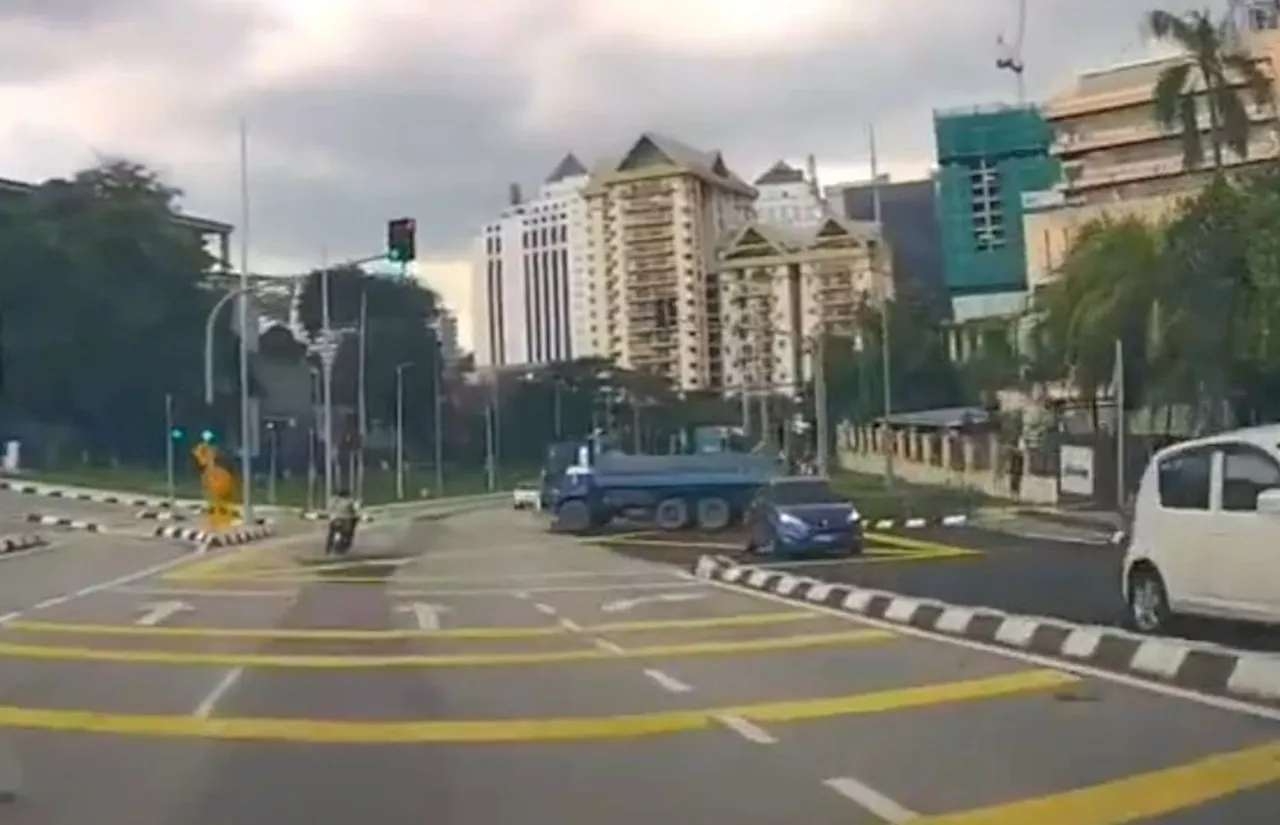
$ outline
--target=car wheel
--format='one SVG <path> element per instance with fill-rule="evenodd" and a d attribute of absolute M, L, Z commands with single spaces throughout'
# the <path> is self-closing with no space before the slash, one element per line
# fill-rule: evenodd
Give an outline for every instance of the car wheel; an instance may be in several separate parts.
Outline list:
<path fill-rule="evenodd" d="M 1167 592 L 1161 576 L 1153 569 L 1140 569 L 1131 573 L 1128 591 L 1128 622 L 1133 629 L 1141 633 L 1156 634 L 1165 631 L 1172 621 L 1173 615 L 1169 605 Z"/>

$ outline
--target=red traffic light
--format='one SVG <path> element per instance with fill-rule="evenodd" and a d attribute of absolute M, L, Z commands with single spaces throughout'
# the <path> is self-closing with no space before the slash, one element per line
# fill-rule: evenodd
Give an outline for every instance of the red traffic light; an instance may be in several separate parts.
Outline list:
<path fill-rule="evenodd" d="M 416 260 L 416 221 L 411 218 L 400 218 L 388 221 L 387 234 L 387 257 L 394 262 L 406 263 Z"/>

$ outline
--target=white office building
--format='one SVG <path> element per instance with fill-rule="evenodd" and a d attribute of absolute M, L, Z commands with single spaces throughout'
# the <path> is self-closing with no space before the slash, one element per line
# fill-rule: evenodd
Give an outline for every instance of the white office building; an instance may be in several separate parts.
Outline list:
<path fill-rule="evenodd" d="M 518 186 L 512 186 L 509 204 L 497 220 L 485 226 L 476 244 L 473 267 L 474 335 L 473 346 L 478 367 L 552 363 L 590 354 L 590 341 L 582 337 L 582 346 L 575 343 L 575 334 L 585 335 L 590 323 L 575 317 L 575 306 L 586 307 L 586 296 L 581 285 L 589 280 L 583 274 L 584 201 L 581 194 L 589 179 L 585 168 L 571 153 L 558 164 L 531 200 L 522 198 Z"/>

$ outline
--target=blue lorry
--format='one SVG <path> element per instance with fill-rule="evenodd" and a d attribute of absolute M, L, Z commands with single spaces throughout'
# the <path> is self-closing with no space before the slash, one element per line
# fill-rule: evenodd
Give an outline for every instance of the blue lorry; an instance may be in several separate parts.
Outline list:
<path fill-rule="evenodd" d="M 551 445 L 543 475 L 542 502 L 556 532 L 587 533 L 604 528 L 618 518 L 648 521 L 660 529 L 672 531 L 693 528 L 717 532 L 740 522 L 754 494 L 781 470 L 774 456 L 732 451 L 728 438 L 702 427 L 680 445 L 694 451 L 660 455 L 634 455 L 621 452 L 605 438 L 594 437 L 585 441 Z"/>

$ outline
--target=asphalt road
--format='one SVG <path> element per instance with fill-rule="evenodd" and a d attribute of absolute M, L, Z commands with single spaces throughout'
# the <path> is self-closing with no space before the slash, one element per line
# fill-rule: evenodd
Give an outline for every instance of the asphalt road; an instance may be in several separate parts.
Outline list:
<path fill-rule="evenodd" d="M 733 822 L 737 825 L 915 823 L 919 825 L 1071 825 L 1261 823 L 1272 821 L 1280 798 L 1280 715 L 1256 715 L 1106 681 L 1075 677 L 1029 662 L 897 633 L 693 580 L 676 569 L 538 531 L 532 516 L 495 509 L 433 522 L 389 522 L 364 526 L 357 557 L 337 566 L 317 559 L 317 532 L 195 557 L 163 543 L 94 536 L 96 542 L 0 563 L 0 608 L 23 613 L 5 620 L 0 643 L 0 783 L 18 780 L 18 799 L 0 806 L 0 822 L 51 825 L 125 821 L 133 825 L 225 825 L 229 822 L 269 822 L 275 825 L 400 825 L 407 822 L 459 825 Z"/>

